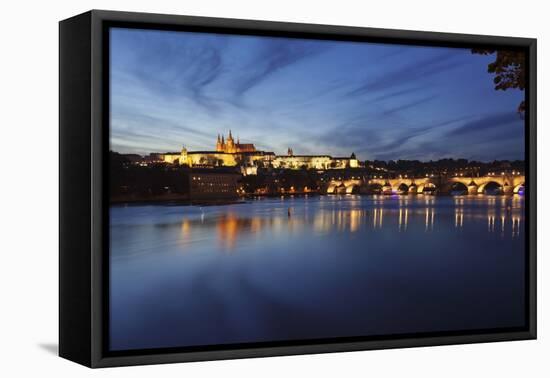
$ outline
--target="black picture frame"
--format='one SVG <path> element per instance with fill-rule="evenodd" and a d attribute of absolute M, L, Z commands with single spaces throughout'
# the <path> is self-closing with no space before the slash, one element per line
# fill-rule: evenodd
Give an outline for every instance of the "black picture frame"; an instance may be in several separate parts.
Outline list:
<path fill-rule="evenodd" d="M 152 14 L 93 10 L 60 22 L 59 83 L 59 149 L 60 188 L 59 197 L 59 355 L 89 367 L 101 367 L 288 355 L 485 342 L 536 339 L 536 39 L 335 26 Z M 108 273 L 108 182 L 109 110 L 108 67 L 109 61 L 107 31 L 112 26 L 136 27 L 149 29 L 198 31 L 222 33 L 406 44 L 436 46 L 522 49 L 527 53 L 528 78 L 525 90 L 527 108 L 525 113 L 526 129 L 526 227 L 527 327 L 516 329 L 496 329 L 465 333 L 453 332 L 359 338 L 331 339 L 298 342 L 268 343 L 136 351 L 132 352 L 107 352 Z"/>

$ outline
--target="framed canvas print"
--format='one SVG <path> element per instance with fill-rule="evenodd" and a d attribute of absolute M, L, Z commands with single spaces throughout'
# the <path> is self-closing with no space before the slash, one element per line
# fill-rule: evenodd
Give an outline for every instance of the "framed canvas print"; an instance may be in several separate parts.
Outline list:
<path fill-rule="evenodd" d="M 527 339 L 536 338 L 536 168 L 536 41 L 531 39 L 101 11 L 92 11 L 60 22 L 60 356 L 91 367 L 144 364 Z"/>

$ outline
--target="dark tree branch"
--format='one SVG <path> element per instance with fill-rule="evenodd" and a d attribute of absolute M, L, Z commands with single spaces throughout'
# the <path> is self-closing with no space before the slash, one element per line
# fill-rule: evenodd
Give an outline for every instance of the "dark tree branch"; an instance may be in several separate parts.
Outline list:
<path fill-rule="evenodd" d="M 495 75 L 493 81 L 495 85 L 495 90 L 519 89 L 523 91 L 525 88 L 526 73 L 525 75 L 525 56 L 524 52 L 518 51 L 496 50 L 486 49 L 472 49 L 472 54 L 491 55 L 496 53 L 495 61 L 488 65 L 488 72 Z M 525 100 L 519 104 L 517 111 L 523 116 L 526 108 Z"/>

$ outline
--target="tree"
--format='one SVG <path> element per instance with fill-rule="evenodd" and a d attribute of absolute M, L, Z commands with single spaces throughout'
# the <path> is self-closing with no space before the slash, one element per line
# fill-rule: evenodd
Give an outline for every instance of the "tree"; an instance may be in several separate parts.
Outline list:
<path fill-rule="evenodd" d="M 514 89 L 525 90 L 526 72 L 526 57 L 524 51 L 497 50 L 489 49 L 472 49 L 472 54 L 491 55 L 496 53 L 495 61 L 488 65 L 488 72 L 495 75 L 493 81 L 495 85 L 495 90 L 506 90 L 512 88 Z M 526 108 L 525 101 L 522 101 L 519 105 L 517 110 L 522 116 L 524 113 Z"/>

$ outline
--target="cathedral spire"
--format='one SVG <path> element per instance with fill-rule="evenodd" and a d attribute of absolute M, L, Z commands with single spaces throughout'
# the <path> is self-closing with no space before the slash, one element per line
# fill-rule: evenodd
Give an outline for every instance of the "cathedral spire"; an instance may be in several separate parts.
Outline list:
<path fill-rule="evenodd" d="M 220 135 L 218 132 L 216 146 L 216 151 L 220 152 L 223 151 L 223 145 L 222 141 L 220 137 Z"/>

